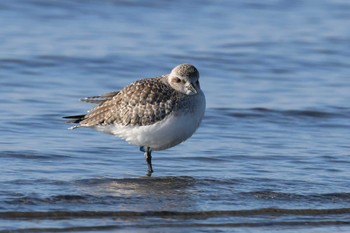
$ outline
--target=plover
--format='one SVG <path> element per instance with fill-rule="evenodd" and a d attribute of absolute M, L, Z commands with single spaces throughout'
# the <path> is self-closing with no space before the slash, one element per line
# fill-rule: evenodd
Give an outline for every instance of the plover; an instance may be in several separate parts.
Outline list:
<path fill-rule="evenodd" d="M 125 140 L 131 144 L 137 145 L 144 154 L 148 165 L 148 177 L 153 173 L 151 151 L 164 150 L 177 145 L 192 136 L 200 124 L 204 114 L 206 105 L 205 96 L 200 87 L 198 70 L 192 64 L 180 64 L 171 70 L 170 74 L 139 80 L 132 83 L 119 91 L 112 92 L 99 96 L 86 97 L 80 101 L 99 104 L 83 115 L 67 116 L 64 118 L 69 118 L 68 123 L 78 123 L 72 129 L 83 127 L 95 128 L 97 130 L 117 136 Z"/>

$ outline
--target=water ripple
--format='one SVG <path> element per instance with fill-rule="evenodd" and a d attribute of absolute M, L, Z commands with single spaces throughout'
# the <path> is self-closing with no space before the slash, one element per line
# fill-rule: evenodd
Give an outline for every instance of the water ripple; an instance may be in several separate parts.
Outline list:
<path fill-rule="evenodd" d="M 324 111 L 308 109 L 302 110 L 281 110 L 264 108 L 258 107 L 260 108 L 243 109 L 221 108 L 214 108 L 213 110 L 223 113 L 226 115 L 238 118 L 250 118 L 269 117 L 273 118 L 274 117 L 279 117 L 286 116 L 284 117 L 306 118 L 322 118 L 320 119 L 329 118 L 345 118 L 350 117 L 350 109 L 342 109 L 344 108 L 338 109 L 336 108 L 332 111 Z"/>
<path fill-rule="evenodd" d="M 65 211 L 39 212 L 0 212 L 0 218 L 7 219 L 61 219 L 84 218 L 98 218 L 109 217 L 111 218 L 116 217 L 133 218 L 156 217 L 169 218 L 167 217 L 176 218 L 208 218 L 228 216 L 251 216 L 268 215 L 272 216 L 277 215 L 303 215 L 307 216 L 330 215 L 350 214 L 350 208 L 326 209 L 290 209 L 268 208 L 263 209 L 243 210 L 223 211 L 219 210 L 215 211 L 198 211 L 188 212 L 166 211 L 148 211 L 144 212 L 126 211 L 81 211 L 77 212 Z"/>

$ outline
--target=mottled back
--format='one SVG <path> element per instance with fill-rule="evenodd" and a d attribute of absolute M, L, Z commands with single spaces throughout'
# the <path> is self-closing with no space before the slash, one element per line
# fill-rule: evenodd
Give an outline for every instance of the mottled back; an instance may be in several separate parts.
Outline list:
<path fill-rule="evenodd" d="M 181 99 L 185 99 L 185 95 L 176 91 L 167 84 L 166 81 L 167 75 L 165 75 L 157 78 L 145 79 L 134 82 L 120 91 L 101 96 L 83 99 L 83 101 L 90 102 L 100 103 L 99 105 L 88 112 L 79 122 L 81 126 L 92 127 L 98 125 L 102 125 L 117 124 L 125 126 L 142 126 L 154 124 L 154 123 L 163 119 L 172 112 L 181 101 Z"/>

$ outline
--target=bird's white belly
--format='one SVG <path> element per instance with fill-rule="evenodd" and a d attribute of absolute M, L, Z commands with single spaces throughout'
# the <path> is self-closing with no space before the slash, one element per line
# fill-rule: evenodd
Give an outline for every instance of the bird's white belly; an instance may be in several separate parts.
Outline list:
<path fill-rule="evenodd" d="M 135 145 L 139 146 L 143 146 L 150 147 L 154 150 L 161 150 L 169 148 L 174 146 L 182 142 L 187 139 L 195 132 L 199 125 L 201 118 L 195 117 L 191 115 L 170 115 L 163 120 L 152 125 L 144 126 L 121 126 L 117 125 L 103 126 L 98 126 L 97 129 L 98 130 L 116 135 L 124 139 L 128 142 Z"/>

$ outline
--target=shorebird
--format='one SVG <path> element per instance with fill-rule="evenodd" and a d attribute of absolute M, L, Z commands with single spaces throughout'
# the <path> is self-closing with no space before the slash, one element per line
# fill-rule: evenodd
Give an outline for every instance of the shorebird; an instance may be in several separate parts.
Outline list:
<path fill-rule="evenodd" d="M 147 175 L 149 176 L 153 173 L 151 152 L 170 148 L 177 145 L 192 136 L 199 126 L 202 120 L 205 110 L 206 103 L 204 94 L 200 87 L 198 70 L 192 64 L 180 64 L 171 70 L 170 74 L 162 75 L 157 77 L 144 79 L 136 81 L 118 91 L 111 92 L 103 95 L 84 98 L 80 101 L 99 104 L 83 115 L 68 116 L 64 117 L 69 119 L 66 123 L 78 123 L 70 129 L 85 127 L 94 128 L 97 130 L 117 136 L 125 140 L 129 143 L 139 146 L 145 157 L 148 167 Z"/>

